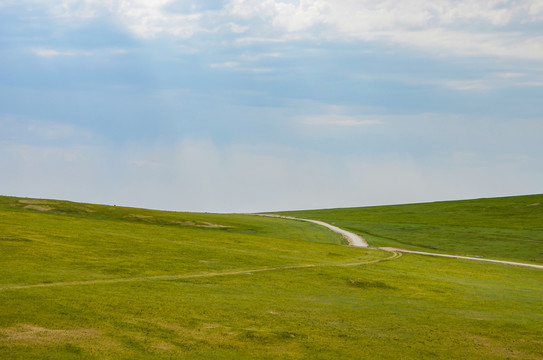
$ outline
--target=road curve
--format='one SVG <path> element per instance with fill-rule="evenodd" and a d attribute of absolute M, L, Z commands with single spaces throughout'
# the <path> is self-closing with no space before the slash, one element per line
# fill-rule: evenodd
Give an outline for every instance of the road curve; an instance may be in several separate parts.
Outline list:
<path fill-rule="evenodd" d="M 269 217 L 280 218 L 292 220 L 302 221 L 314 223 L 322 226 L 326 227 L 332 231 L 340 234 L 347 240 L 350 246 L 357 247 L 361 247 L 368 248 L 369 246 L 365 239 L 358 235 L 335 226 L 322 221 L 307 219 L 298 218 L 286 216 L 271 214 L 253 214 L 255 215 Z"/>
<path fill-rule="evenodd" d="M 285 216 L 273 214 L 252 214 L 254 215 L 302 221 L 309 222 L 324 226 L 333 231 L 342 235 L 348 241 L 350 246 L 367 248 L 392 252 L 410 253 L 415 254 L 429 256 L 443 257 L 466 260 L 495 263 L 516 266 L 534 268 L 543 270 L 543 265 L 513 262 L 507 261 L 464 256 L 445 254 L 424 252 L 418 251 L 388 247 L 374 248 L 370 248 L 365 239 L 358 235 L 322 221 Z"/>

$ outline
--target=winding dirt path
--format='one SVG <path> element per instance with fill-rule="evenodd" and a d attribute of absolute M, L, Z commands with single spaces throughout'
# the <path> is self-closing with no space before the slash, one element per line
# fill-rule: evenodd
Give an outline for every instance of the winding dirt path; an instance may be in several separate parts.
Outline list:
<path fill-rule="evenodd" d="M 543 265 L 530 264 L 499 260 L 481 258 L 447 254 L 433 253 L 411 250 L 388 247 L 374 248 L 369 247 L 368 243 L 361 236 L 322 221 L 285 216 L 273 214 L 255 214 L 253 215 L 279 218 L 309 222 L 324 226 L 333 231 L 342 235 L 348 241 L 350 246 L 361 247 L 392 252 L 409 253 L 428 256 L 443 257 L 466 260 L 495 263 L 516 266 L 535 268 L 543 270 Z"/>
<path fill-rule="evenodd" d="M 326 227 L 332 231 L 340 234 L 347 240 L 350 246 L 368 248 L 369 246 L 365 239 L 358 235 L 335 226 L 322 221 L 284 216 L 272 214 L 253 214 L 255 215 L 269 217 L 280 218 L 292 220 L 302 221 L 314 223 L 322 226 Z"/>

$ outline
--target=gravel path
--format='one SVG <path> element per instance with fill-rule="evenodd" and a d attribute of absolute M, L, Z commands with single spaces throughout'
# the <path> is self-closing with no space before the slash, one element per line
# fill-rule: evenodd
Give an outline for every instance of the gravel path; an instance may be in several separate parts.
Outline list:
<path fill-rule="evenodd" d="M 469 260 L 484 262 L 487 262 L 503 264 L 517 266 L 528 267 L 540 269 L 543 269 L 543 265 L 530 264 L 526 263 L 522 263 L 506 261 L 489 259 L 474 257 L 444 254 L 423 252 L 419 251 L 410 250 L 402 249 L 388 247 L 378 248 L 381 250 L 416 254 L 430 256 L 444 257 L 451 258 Z"/>
<path fill-rule="evenodd" d="M 286 216 L 277 215 L 271 214 L 256 214 L 254 215 L 269 217 L 280 218 L 292 220 L 302 221 L 314 223 L 322 226 L 326 227 L 332 231 L 340 234 L 347 240 L 350 246 L 368 248 L 369 246 L 365 239 L 358 235 L 335 226 L 322 221 L 308 219 L 304 219 Z"/>
<path fill-rule="evenodd" d="M 484 262 L 498 263 L 501 264 L 533 268 L 539 269 L 543 269 L 543 265 L 532 264 L 498 260 L 489 259 L 456 255 L 433 253 L 418 251 L 388 247 L 383 247 L 381 248 L 372 248 L 374 249 L 392 252 L 409 253 L 428 256 L 445 257 L 450 258 Z M 350 246 L 370 248 L 367 242 L 361 236 L 322 221 L 284 216 L 272 214 L 254 214 L 254 215 L 271 217 L 302 221 L 311 222 L 326 227 L 331 230 L 342 235 L 348 241 Z"/>

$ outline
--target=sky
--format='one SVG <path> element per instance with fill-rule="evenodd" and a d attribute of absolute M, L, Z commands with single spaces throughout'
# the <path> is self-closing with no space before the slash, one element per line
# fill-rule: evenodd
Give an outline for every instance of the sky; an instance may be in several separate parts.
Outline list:
<path fill-rule="evenodd" d="M 543 193 L 543 0 L 382 0 L 0 0 L 0 195 L 59 199 L 180 211 L 241 212 L 364 206 Z"/>

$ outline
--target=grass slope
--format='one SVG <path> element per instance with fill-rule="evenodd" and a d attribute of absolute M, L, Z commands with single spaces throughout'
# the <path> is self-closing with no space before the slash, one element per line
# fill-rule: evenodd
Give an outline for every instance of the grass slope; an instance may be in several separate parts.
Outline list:
<path fill-rule="evenodd" d="M 477 255 L 491 258 L 543 264 L 543 195 L 523 196 L 403 205 L 372 207 L 286 212 L 282 214 L 326 221 L 364 236 L 372 246 L 380 247 L 387 246 L 416 250 L 464 255 Z"/>
<path fill-rule="evenodd" d="M 473 359 L 543 359 L 543 305 L 543 272 L 537 270 L 411 255 L 389 260 L 391 253 L 340 246 L 340 236 L 314 224 L 253 216 L 173 213 L 53 201 L 0 197 L 0 359 L 212 359 L 432 359 L 436 358 Z"/>

